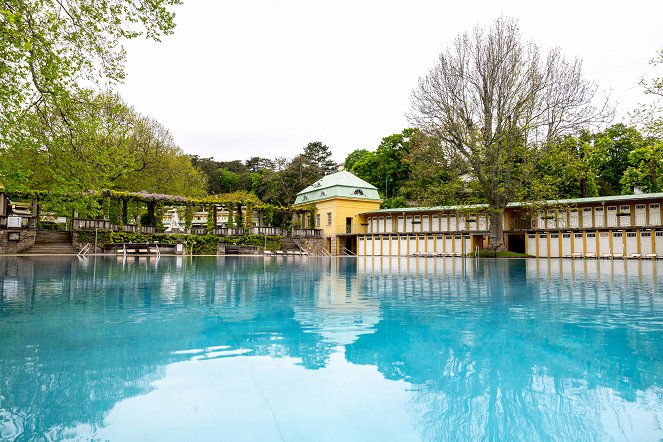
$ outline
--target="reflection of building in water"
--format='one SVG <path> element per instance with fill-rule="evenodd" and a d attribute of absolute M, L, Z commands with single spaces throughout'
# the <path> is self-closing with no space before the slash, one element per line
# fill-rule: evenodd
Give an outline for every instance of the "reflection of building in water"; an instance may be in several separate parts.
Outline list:
<path fill-rule="evenodd" d="M 659 319 L 663 314 L 663 302 L 657 282 L 663 263 L 635 262 L 520 260 L 481 261 L 454 259 L 407 260 L 359 259 L 358 273 L 365 291 L 379 295 L 382 316 L 373 334 L 362 336 L 346 349 L 347 359 L 354 364 L 376 365 L 385 378 L 410 382 L 416 403 L 428 411 L 420 416 L 419 426 L 425 440 L 583 440 L 591 433 L 598 439 L 629 439 L 658 440 L 663 435 L 659 424 L 663 408 L 660 374 L 663 370 L 663 353 L 660 343 L 663 336 Z M 632 416 L 638 416 L 638 426 L 631 425 Z"/>
<path fill-rule="evenodd" d="M 343 277 L 338 272 L 333 261 L 331 271 L 323 274 L 317 282 L 311 295 L 313 299 L 311 304 L 304 305 L 294 304 L 294 318 L 301 323 L 303 329 L 316 333 L 323 337 L 325 341 L 340 345 L 348 345 L 357 340 L 361 335 L 373 333 L 374 327 L 380 320 L 379 300 L 365 292 L 360 292 L 359 281 L 353 277 Z"/>
<path fill-rule="evenodd" d="M 423 440 L 585 440 L 588 434 L 598 439 L 661 440 L 663 351 L 660 319 L 663 315 L 663 301 L 657 281 L 663 262 L 520 260 L 415 259 L 353 258 L 336 261 L 247 258 L 162 258 L 158 260 L 73 259 L 12 257 L 0 260 L 0 367 L 3 383 L 0 421 L 34 432 L 18 438 L 29 439 L 83 423 L 98 425 L 118 401 L 147 392 L 169 364 L 194 358 L 200 360 L 237 354 L 295 358 L 308 370 L 329 366 L 330 356 L 342 344 L 349 369 L 356 365 L 374 366 L 386 379 L 399 380 L 412 397 L 411 415 Z M 281 392 L 293 387 L 285 382 Z"/>

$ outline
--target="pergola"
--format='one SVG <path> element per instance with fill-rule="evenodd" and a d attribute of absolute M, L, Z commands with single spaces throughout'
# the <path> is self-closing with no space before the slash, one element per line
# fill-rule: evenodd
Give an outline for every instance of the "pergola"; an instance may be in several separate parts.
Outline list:
<path fill-rule="evenodd" d="M 103 220 L 120 226 L 140 223 L 140 215 L 144 216 L 144 225 L 153 227 L 156 232 L 164 232 L 163 216 L 167 207 L 184 208 L 184 222 L 187 229 L 191 228 L 194 208 L 207 209 L 207 230 L 210 231 L 216 227 L 217 211 L 220 206 L 229 212 L 229 227 L 250 227 L 254 212 L 258 212 L 259 226 L 272 223 L 275 214 L 280 214 L 282 223 L 287 222 L 291 208 L 263 203 L 257 196 L 246 192 L 240 192 L 196 198 L 145 192 L 125 192 L 110 190 L 85 192 L 80 194 L 58 194 L 42 191 L 6 191 L 0 182 L 0 216 L 7 216 L 8 200 L 32 200 L 32 217 L 39 218 L 40 201 L 56 200 L 61 203 L 69 204 L 72 208 L 72 219 Z"/>

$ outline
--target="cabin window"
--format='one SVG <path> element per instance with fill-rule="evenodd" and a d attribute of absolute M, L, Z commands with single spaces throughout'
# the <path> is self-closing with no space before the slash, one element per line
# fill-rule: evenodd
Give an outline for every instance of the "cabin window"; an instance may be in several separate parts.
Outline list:
<path fill-rule="evenodd" d="M 651 237 L 651 232 L 641 232 L 641 237 Z"/>

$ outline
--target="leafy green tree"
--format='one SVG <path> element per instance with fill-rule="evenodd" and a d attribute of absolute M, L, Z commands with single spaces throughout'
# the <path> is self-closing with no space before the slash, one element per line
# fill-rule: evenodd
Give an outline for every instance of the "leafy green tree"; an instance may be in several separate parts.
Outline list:
<path fill-rule="evenodd" d="M 202 158 L 196 155 L 189 155 L 189 159 L 194 167 L 202 172 L 205 176 L 208 184 L 207 193 L 214 195 L 221 193 L 219 172 L 218 172 L 221 167 L 220 163 L 211 158 Z"/>
<path fill-rule="evenodd" d="M 380 161 L 383 165 L 383 175 L 393 181 L 395 188 L 400 188 L 403 182 L 408 179 L 410 172 L 409 164 L 404 159 L 409 155 L 413 140 L 412 139 L 413 135 L 417 132 L 417 129 L 409 128 L 405 128 L 401 133 L 393 134 L 382 139 L 376 151 Z"/>
<path fill-rule="evenodd" d="M 448 204 L 459 204 L 473 202 L 483 202 L 480 194 L 476 194 L 472 185 L 473 179 L 461 158 L 451 155 L 444 150 L 440 140 L 435 137 L 427 136 L 417 129 L 412 134 L 408 153 L 403 160 L 409 166 L 409 176 L 402 184 L 398 192 L 416 205 L 422 205 L 426 206 Z"/>
<path fill-rule="evenodd" d="M 266 158 L 258 157 L 252 157 L 244 163 L 247 170 L 254 173 L 258 173 L 265 170 L 273 170 L 273 165 L 272 160 Z"/>
<path fill-rule="evenodd" d="M 553 143 L 537 163 L 534 174 L 527 184 L 526 193 L 526 199 L 537 200 L 599 196 L 598 177 L 599 171 L 608 161 L 607 145 L 603 143 L 595 143 L 594 137 L 588 131 L 583 131 L 578 135 L 568 135 Z"/>
<path fill-rule="evenodd" d="M 227 169 L 223 168 L 218 168 L 219 180 L 219 186 L 221 193 L 229 193 L 240 190 L 240 178 L 238 174 Z"/>
<path fill-rule="evenodd" d="M 318 168 L 321 174 L 325 175 L 333 173 L 337 171 L 338 166 L 331 158 L 332 154 L 330 148 L 319 141 L 311 142 L 305 147 L 303 155 L 314 167 Z"/>
<path fill-rule="evenodd" d="M 147 2 L 138 2 L 131 0 L 109 0 L 92 3 L 82 0 L 55 1 L 35 0 L 4 0 L 0 9 L 0 107 L 3 117 L 0 121 L 0 145 L 9 146 L 21 139 L 23 130 L 30 121 L 23 118 L 26 110 L 53 109 L 63 113 L 80 94 L 80 84 L 84 81 L 97 83 L 121 81 L 125 77 L 124 66 L 126 55 L 122 45 L 123 40 L 144 36 L 157 41 L 164 35 L 171 34 L 175 26 L 172 6 L 180 4 L 180 0 L 154 0 Z"/>
<path fill-rule="evenodd" d="M 288 205 L 293 203 L 297 193 L 312 184 L 323 176 L 323 174 L 319 167 L 311 162 L 305 155 L 301 154 L 286 163 L 284 168 L 274 177 L 276 182 L 275 188 L 278 192 L 271 200 L 281 205 Z"/>
<path fill-rule="evenodd" d="M 367 152 L 356 160 L 350 170 L 353 174 L 375 186 L 382 191 L 384 191 L 386 179 L 387 179 L 385 164 L 381 160 L 380 156 L 375 152 Z"/>
<path fill-rule="evenodd" d="M 112 93 L 97 94 L 82 90 L 76 101 L 70 102 L 64 112 L 54 106 L 42 107 L 40 111 L 25 112 L 24 118 L 31 123 L 24 128 L 22 139 L 0 151 L 0 173 L 10 177 L 10 187 L 17 189 L 51 190 L 57 193 L 84 193 L 90 190 L 108 189 L 180 194 L 190 196 L 200 196 L 205 194 L 205 176 L 198 171 L 175 143 L 169 132 L 155 120 L 140 115 L 117 95 Z"/>
<path fill-rule="evenodd" d="M 361 178 L 377 187 L 386 197 L 396 195 L 403 184 L 409 177 L 409 165 L 405 160 L 409 153 L 412 142 L 411 137 L 416 133 L 415 129 L 408 128 L 399 133 L 384 137 L 374 152 L 367 151 L 362 149 L 353 151 L 346 159 L 345 165 L 347 169 Z"/>
<path fill-rule="evenodd" d="M 621 179 L 629 164 L 629 156 L 632 151 L 644 145 L 645 141 L 641 133 L 634 127 L 620 123 L 615 124 L 596 134 L 594 142 L 598 150 L 605 152 L 607 157 L 605 162 L 601 166 L 598 171 L 598 178 L 597 183 L 599 187 L 599 193 L 602 195 L 617 195 L 621 193 L 622 189 Z"/>
<path fill-rule="evenodd" d="M 624 188 L 624 193 L 632 193 L 635 187 L 644 192 L 661 192 L 663 189 L 663 141 L 659 140 L 645 146 L 637 148 L 630 153 L 628 160 L 629 164 L 624 173 L 621 182 Z"/>
<path fill-rule="evenodd" d="M 523 191 L 541 155 L 547 151 L 553 142 L 566 134 L 572 134 L 584 127 L 605 122 L 612 115 L 606 104 L 598 109 L 592 104 L 596 89 L 593 84 L 582 79 L 580 60 L 568 61 L 555 49 L 544 55 L 534 43 L 521 41 L 521 36 L 516 20 L 500 17 L 487 29 L 476 28 L 473 32 L 459 35 L 452 46 L 439 56 L 437 63 L 419 82 L 412 94 L 412 107 L 409 117 L 412 123 L 426 132 L 438 136 L 445 148 L 462 157 L 476 179 L 489 206 L 490 229 L 489 248 L 493 250 L 504 250 L 504 237 L 503 214 L 508 203 L 523 197 Z"/>
<path fill-rule="evenodd" d="M 357 149 L 348 154 L 344 162 L 344 170 L 352 170 L 355 164 L 364 156 L 371 153 L 365 149 Z"/>

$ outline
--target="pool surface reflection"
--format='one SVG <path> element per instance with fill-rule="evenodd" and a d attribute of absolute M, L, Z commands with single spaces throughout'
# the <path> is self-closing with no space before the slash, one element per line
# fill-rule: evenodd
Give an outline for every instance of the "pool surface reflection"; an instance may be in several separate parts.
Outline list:
<path fill-rule="evenodd" d="M 4 257 L 0 259 L 0 440 L 131 440 L 270 441 L 663 440 L 663 291 L 657 279 L 663 272 L 663 263 L 646 261 L 490 260 L 387 258 L 358 259 L 211 257 L 182 258 Z"/>

